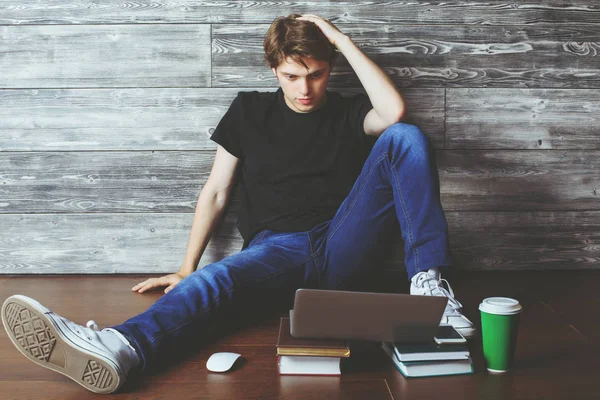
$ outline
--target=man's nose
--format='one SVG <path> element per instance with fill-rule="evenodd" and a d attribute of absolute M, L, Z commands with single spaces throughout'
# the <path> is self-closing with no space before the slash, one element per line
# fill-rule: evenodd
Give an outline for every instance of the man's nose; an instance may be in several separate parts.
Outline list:
<path fill-rule="evenodd" d="M 307 95 L 309 91 L 309 87 L 308 82 L 305 78 L 304 80 L 300 80 L 299 87 L 299 92 L 302 96 L 306 96 Z"/>

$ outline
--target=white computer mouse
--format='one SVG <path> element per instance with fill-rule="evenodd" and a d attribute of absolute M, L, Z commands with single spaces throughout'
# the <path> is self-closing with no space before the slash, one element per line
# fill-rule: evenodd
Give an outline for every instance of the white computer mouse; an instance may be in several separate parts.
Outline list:
<path fill-rule="evenodd" d="M 211 355 L 207 361 L 206 366 L 209 371 L 216 372 L 226 372 L 232 367 L 235 362 L 241 355 L 236 353 L 228 352 L 219 352 Z"/>

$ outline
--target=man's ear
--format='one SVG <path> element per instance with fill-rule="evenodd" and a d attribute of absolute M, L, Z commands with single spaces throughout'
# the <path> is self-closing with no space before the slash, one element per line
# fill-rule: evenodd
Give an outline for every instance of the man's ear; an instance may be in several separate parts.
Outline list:
<path fill-rule="evenodd" d="M 276 68 L 271 68 L 275 76 L 276 77 L 277 77 Z"/>

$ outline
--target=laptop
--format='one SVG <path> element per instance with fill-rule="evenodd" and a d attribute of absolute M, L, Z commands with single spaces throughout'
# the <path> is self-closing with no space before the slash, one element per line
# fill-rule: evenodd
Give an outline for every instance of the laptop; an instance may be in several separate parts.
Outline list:
<path fill-rule="evenodd" d="M 323 338 L 352 339 L 406 343 L 431 343 L 438 329 L 448 300 L 444 297 L 410 295 L 406 294 L 378 293 L 309 289 L 298 289 L 295 294 L 294 308 L 290 312 L 291 336 L 299 338 Z"/>

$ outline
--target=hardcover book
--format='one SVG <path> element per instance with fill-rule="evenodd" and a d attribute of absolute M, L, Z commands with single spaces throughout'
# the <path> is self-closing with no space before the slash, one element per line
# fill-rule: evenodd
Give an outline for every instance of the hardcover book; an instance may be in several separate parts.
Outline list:
<path fill-rule="evenodd" d="M 399 361 L 405 362 L 416 361 L 447 360 L 464 360 L 469 358 L 470 354 L 468 347 L 463 344 L 443 345 L 439 345 L 432 341 L 430 344 L 399 344 L 397 343 L 393 345 L 395 354 Z"/>
<path fill-rule="evenodd" d="M 393 346 L 389 343 L 383 342 L 382 347 L 385 352 L 390 358 L 398 370 L 406 377 L 427 377 L 453 375 L 473 374 L 473 367 L 471 358 L 464 360 L 440 360 L 403 362 L 398 359 L 394 351 Z"/>
<path fill-rule="evenodd" d="M 277 356 L 306 356 L 329 357 L 342 357 L 346 358 L 350 356 L 350 350 L 345 340 L 337 339 L 316 339 L 296 338 L 290 335 L 290 318 L 281 318 L 279 334 L 277 346 Z"/>
<path fill-rule="evenodd" d="M 278 370 L 281 375 L 341 375 L 341 357 L 329 357 L 307 356 L 278 356 Z"/>

